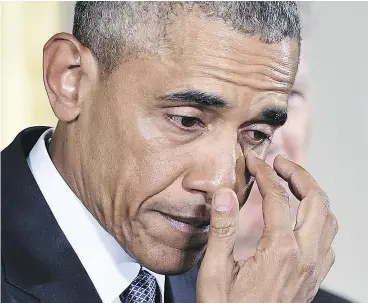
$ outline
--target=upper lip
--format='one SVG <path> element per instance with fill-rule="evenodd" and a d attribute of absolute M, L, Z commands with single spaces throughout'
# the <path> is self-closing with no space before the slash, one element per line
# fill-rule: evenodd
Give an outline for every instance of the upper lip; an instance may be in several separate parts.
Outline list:
<path fill-rule="evenodd" d="M 183 216 L 170 214 L 162 213 L 164 215 L 174 220 L 188 224 L 198 228 L 204 227 L 209 225 L 210 224 L 210 220 L 209 216 L 207 217 L 203 217 L 187 216 Z"/>

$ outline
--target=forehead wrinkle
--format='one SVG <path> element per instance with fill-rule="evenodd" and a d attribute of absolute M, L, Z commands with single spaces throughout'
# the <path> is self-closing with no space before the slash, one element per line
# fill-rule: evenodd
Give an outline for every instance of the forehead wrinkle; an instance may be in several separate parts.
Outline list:
<path fill-rule="evenodd" d="M 286 39 L 276 44 L 268 44 L 261 42 L 257 36 L 248 36 L 231 29 L 219 23 L 196 19 L 189 22 L 178 23 L 171 34 L 176 33 L 172 38 L 171 50 L 168 54 L 169 60 L 174 62 L 177 67 L 185 77 L 194 78 L 192 77 L 213 79 L 234 85 L 247 87 L 259 91 L 272 91 L 289 94 L 293 84 L 296 72 L 297 60 L 295 51 L 299 47 L 296 41 Z M 198 24 L 197 28 L 192 24 Z"/>
<path fill-rule="evenodd" d="M 228 61 L 243 65 L 250 63 L 259 64 L 266 64 L 272 66 L 276 70 L 286 73 L 296 68 L 297 60 L 292 60 L 292 49 L 286 50 L 287 47 L 282 44 L 265 44 L 254 39 L 247 44 L 252 44 L 252 47 L 247 46 L 240 46 L 239 43 L 232 43 L 229 41 L 228 45 L 221 47 L 223 46 L 217 42 L 215 49 L 213 45 L 204 45 L 202 41 L 197 41 L 194 48 L 191 46 L 184 48 L 181 53 L 181 56 L 187 60 L 194 60 L 199 57 L 202 62 L 203 57 L 210 60 L 219 59 Z M 281 46 L 284 50 L 280 50 Z"/>
<path fill-rule="evenodd" d="M 240 69 L 251 66 L 258 68 L 264 67 L 264 74 L 266 74 L 265 71 L 269 71 L 279 78 L 285 77 L 289 78 L 292 73 L 294 72 L 293 67 L 288 64 L 289 60 L 283 60 L 283 62 L 278 62 L 274 58 L 268 57 L 262 57 L 258 55 L 246 54 L 247 55 L 238 56 L 238 58 L 234 58 L 229 56 L 221 55 L 221 53 L 216 53 L 215 55 L 203 54 L 199 64 L 208 65 L 208 67 L 218 68 L 219 65 L 224 67 L 231 68 Z M 193 63 L 196 64 L 196 60 L 193 59 Z M 215 64 L 212 62 L 216 62 Z"/>
<path fill-rule="evenodd" d="M 292 84 L 292 80 L 288 81 L 288 79 L 276 79 L 269 76 L 268 73 L 251 71 L 239 73 L 228 70 L 219 69 L 218 67 L 215 68 L 211 67 L 201 66 L 201 69 L 194 71 L 201 77 L 207 77 L 212 78 L 238 86 L 245 86 L 253 89 L 262 91 L 263 90 L 279 92 L 286 94 L 291 90 Z"/>
<path fill-rule="evenodd" d="M 277 62 L 273 56 L 263 57 L 253 54 L 244 54 L 241 56 L 233 56 L 229 52 L 229 56 L 220 51 L 214 53 L 213 51 L 207 52 L 202 50 L 194 54 L 194 56 L 189 53 L 183 54 L 183 60 L 187 66 L 183 65 L 183 69 L 187 68 L 196 74 L 212 77 L 222 81 L 230 82 L 242 86 L 252 86 L 256 89 L 263 89 L 278 90 L 287 93 L 294 81 L 295 75 L 295 71 L 293 68 L 292 63 L 288 64 L 291 60 L 286 60 L 284 55 L 282 61 Z"/>
<path fill-rule="evenodd" d="M 296 42 L 290 39 L 286 39 L 278 43 L 272 44 L 267 44 L 260 41 L 258 36 L 249 36 L 239 33 L 232 33 L 228 31 L 224 31 L 206 33 L 207 35 L 202 38 L 200 30 L 194 38 L 190 36 L 185 39 L 180 52 L 181 56 L 189 60 L 197 58 L 201 60 L 206 57 L 210 58 L 221 59 L 234 62 L 242 65 L 251 62 L 255 64 L 262 62 L 273 67 L 273 69 L 286 74 L 292 71 L 296 70 L 298 60 L 292 56 L 295 50 L 299 55 L 299 47 Z"/>
<path fill-rule="evenodd" d="M 205 46 L 203 48 L 199 47 L 196 49 L 195 54 L 200 56 L 224 59 L 230 61 L 234 61 L 234 63 L 243 65 L 248 63 L 259 64 L 265 64 L 271 66 L 276 70 L 278 70 L 282 73 L 287 73 L 294 68 L 296 68 L 295 64 L 298 60 L 292 61 L 292 46 L 285 43 L 271 44 L 265 44 L 252 37 L 250 41 L 244 45 L 240 45 L 240 43 L 229 43 L 222 48 L 220 47 L 223 45 L 217 45 L 217 49 Z M 252 44 L 252 47 L 251 47 L 247 44 Z"/>
<path fill-rule="evenodd" d="M 203 50 L 207 53 L 212 52 L 216 53 L 223 52 L 229 54 L 244 56 L 244 52 L 250 55 L 254 55 L 258 56 L 267 57 L 275 61 L 280 58 L 280 52 L 285 53 L 290 53 L 294 49 L 299 47 L 297 41 L 287 38 L 277 43 L 271 44 L 262 42 L 259 35 L 248 35 L 240 32 L 219 21 L 197 18 L 188 15 L 188 18 L 181 18 L 175 25 L 170 33 L 171 51 L 177 55 L 183 56 L 188 55 L 191 57 L 198 54 Z"/>
<path fill-rule="evenodd" d="M 287 105 L 288 99 L 286 95 L 278 92 L 273 92 L 269 91 L 259 96 L 258 95 L 253 98 L 251 102 L 252 106 L 257 107 L 259 106 L 264 107 L 285 108 L 287 111 Z"/>

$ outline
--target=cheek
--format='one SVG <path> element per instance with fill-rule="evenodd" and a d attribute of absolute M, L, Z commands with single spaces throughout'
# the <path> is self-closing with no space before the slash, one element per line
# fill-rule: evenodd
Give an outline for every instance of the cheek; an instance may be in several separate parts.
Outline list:
<path fill-rule="evenodd" d="M 145 142 L 144 148 L 136 147 L 135 152 L 131 152 L 131 158 L 123 160 L 129 173 L 124 172 L 121 176 L 119 184 L 116 184 L 116 189 L 124 202 L 124 206 L 130 218 L 133 219 L 146 211 L 152 209 L 153 203 L 163 197 L 173 192 L 174 190 L 181 189 L 181 178 L 189 164 L 191 157 L 186 156 L 181 150 L 170 147 L 161 140 L 159 145 L 151 142 Z"/>
<path fill-rule="evenodd" d="M 183 166 L 185 166 L 185 161 L 178 161 L 176 157 L 171 154 L 164 151 L 160 151 L 162 152 L 151 154 L 150 156 L 139 162 L 137 169 L 139 170 L 138 187 L 136 190 L 142 194 L 139 194 L 141 200 L 146 200 L 151 196 L 156 195 L 163 191 L 167 188 L 172 184 L 179 178 L 183 171 Z"/>
<path fill-rule="evenodd" d="M 179 178 L 183 171 L 183 162 L 176 161 L 176 157 L 171 153 L 161 150 L 161 152 L 156 152 L 150 147 L 148 152 L 139 154 L 128 151 L 129 156 L 125 153 L 120 165 L 118 177 L 114 180 L 109 180 L 113 185 L 109 190 L 109 195 L 113 197 L 111 202 L 112 206 L 111 211 L 112 220 L 109 228 L 121 243 L 129 243 L 134 239 L 140 239 L 149 232 L 147 228 L 153 226 L 145 224 L 147 218 L 146 213 L 155 208 L 154 205 L 156 201 L 160 201 L 160 197 L 167 196 L 168 192 L 173 188 L 172 184 Z"/>

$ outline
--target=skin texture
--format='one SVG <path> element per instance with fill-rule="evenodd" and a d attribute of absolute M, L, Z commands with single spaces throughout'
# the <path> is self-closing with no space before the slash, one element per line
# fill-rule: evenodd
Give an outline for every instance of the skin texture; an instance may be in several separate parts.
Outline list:
<path fill-rule="evenodd" d="M 279 154 L 283 154 L 289 159 L 303 166 L 305 165 L 305 161 L 310 137 L 311 127 L 308 90 L 309 86 L 309 75 L 307 66 L 307 62 L 302 50 L 299 66 L 294 85 L 288 101 L 288 120 L 281 128 L 277 129 L 272 139 L 272 143 L 269 149 L 265 160 L 268 165 L 272 166 L 275 158 Z M 241 209 L 239 214 L 238 237 L 235 248 L 234 254 L 236 260 L 245 259 L 255 254 L 257 244 L 262 235 L 264 226 L 262 210 L 262 198 L 257 185 L 255 183 L 246 204 Z M 296 214 L 299 202 L 290 192 L 286 183 L 282 183 L 289 193 L 290 205 L 292 213 L 293 223 L 295 227 Z"/>
<path fill-rule="evenodd" d="M 44 69 L 46 86 L 52 108 L 59 120 L 51 146 L 51 154 L 53 162 L 70 187 L 96 218 L 133 257 L 149 268 L 159 273 L 179 273 L 190 269 L 202 255 L 209 235 L 205 232 L 197 236 L 182 236 L 159 212 L 179 216 L 209 218 L 211 198 L 217 189 L 226 187 L 235 191 L 242 205 L 253 181 L 245 167 L 244 157 L 251 149 L 263 158 L 270 142 L 266 138 L 272 135 L 276 128 L 273 121 L 263 121 L 259 116 L 262 111 L 270 108 L 282 110 L 287 108 L 287 99 L 294 81 L 298 55 L 297 42 L 286 40 L 276 44 L 263 44 L 255 37 L 247 37 L 231 29 L 227 25 L 192 16 L 181 15 L 172 28 L 169 46 L 158 56 L 143 56 L 134 60 L 126 60 L 106 79 L 101 79 L 98 65 L 91 53 L 69 34 L 59 34 L 52 38 L 45 47 Z M 220 97 L 228 103 L 226 107 L 199 106 L 187 101 L 170 101 L 162 96 L 190 90 L 194 90 Z M 183 127 L 181 116 L 194 117 L 196 122 L 192 127 Z"/>

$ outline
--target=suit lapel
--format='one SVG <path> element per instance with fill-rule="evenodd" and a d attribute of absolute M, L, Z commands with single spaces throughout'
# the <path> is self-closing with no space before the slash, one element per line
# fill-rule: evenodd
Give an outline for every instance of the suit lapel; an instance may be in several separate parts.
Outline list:
<path fill-rule="evenodd" d="M 41 127 L 26 130 L 19 134 L 12 144 L 2 151 L 2 253 L 4 264 L 5 278 L 7 282 L 43 301 L 52 302 L 101 302 L 98 294 L 73 249 L 62 232 L 37 185 L 27 165 L 26 158 L 32 148 L 39 137 L 47 128 Z"/>
<path fill-rule="evenodd" d="M 174 276 L 170 276 L 166 277 L 165 286 L 165 303 L 196 303 L 196 286 L 198 271 L 198 266 L 197 266 L 185 274 Z M 175 294 L 175 296 L 172 295 Z"/>

